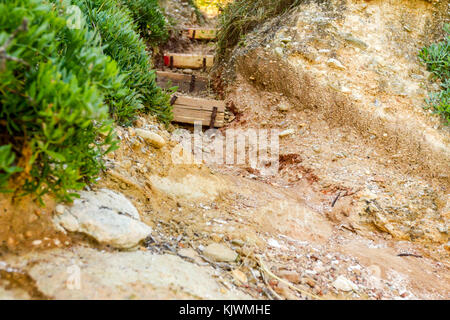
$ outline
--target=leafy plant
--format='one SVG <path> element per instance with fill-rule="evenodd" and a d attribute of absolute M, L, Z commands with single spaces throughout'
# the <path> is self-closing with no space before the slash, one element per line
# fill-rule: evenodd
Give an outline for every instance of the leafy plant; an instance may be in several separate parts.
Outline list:
<path fill-rule="evenodd" d="M 166 20 L 157 0 L 122 0 L 125 5 L 127 6 L 131 13 L 135 23 L 136 23 L 142 36 L 149 41 L 153 45 L 164 43 L 169 37 L 168 31 L 166 25 Z"/>
<path fill-rule="evenodd" d="M 0 139 L 2 163 L 0 173 L 0 181 L 5 183 L 18 168 L 13 166 L 15 153 L 23 171 L 14 187 L 36 195 L 40 199 L 45 193 L 52 192 L 61 200 L 71 200 L 75 194 L 71 191 L 83 188 L 86 183 L 94 181 L 103 166 L 102 156 L 116 147 L 109 117 L 107 103 L 114 105 L 123 103 L 123 81 L 116 63 L 109 57 L 103 54 L 99 38 L 84 26 L 77 29 L 68 29 L 66 12 L 59 6 L 53 6 L 42 0 L 0 0 Z"/>
<path fill-rule="evenodd" d="M 190 7 L 194 9 L 194 13 L 197 19 L 197 20 L 201 25 L 205 23 L 205 18 L 200 10 L 198 5 L 196 1 L 194 0 L 188 0 L 188 3 Z"/>
<path fill-rule="evenodd" d="M 0 146 L 0 191 L 5 192 L 9 190 L 5 189 L 9 179 L 13 174 L 21 171 L 21 169 L 13 165 L 15 157 L 15 154 L 11 150 L 11 145 Z"/>
<path fill-rule="evenodd" d="M 444 28 L 446 35 L 445 40 L 422 49 L 419 55 L 420 59 L 427 65 L 427 69 L 432 72 L 435 78 L 440 81 L 441 91 L 434 93 L 430 93 L 427 102 L 427 106 L 434 108 L 435 112 L 443 116 L 449 125 L 450 123 L 450 24 L 446 24 Z"/>
<path fill-rule="evenodd" d="M 305 0 L 280 0 L 276 1 L 270 0 L 236 0 L 227 5 L 221 14 L 219 23 L 220 27 L 218 35 L 218 53 L 221 58 L 225 58 L 227 54 L 227 49 L 231 49 L 237 45 L 242 37 L 253 30 L 257 26 L 261 24 L 267 20 L 284 13 L 303 2 Z"/>
<path fill-rule="evenodd" d="M 108 55 L 117 62 L 125 79 L 125 85 L 133 91 L 138 93 L 142 102 L 144 111 L 157 115 L 160 120 L 166 123 L 170 122 L 172 119 L 171 107 L 169 101 L 171 96 L 156 85 L 156 76 L 144 43 L 137 31 L 137 27 L 132 18 L 132 14 L 124 4 L 118 0 L 73 0 L 72 3 L 77 4 L 85 15 L 91 29 L 99 33 L 102 40 L 103 48 L 104 53 Z"/>

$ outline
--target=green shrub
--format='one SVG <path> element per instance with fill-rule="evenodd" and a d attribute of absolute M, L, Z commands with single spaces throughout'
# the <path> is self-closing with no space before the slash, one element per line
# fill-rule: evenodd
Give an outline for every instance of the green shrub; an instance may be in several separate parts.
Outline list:
<path fill-rule="evenodd" d="M 188 0 L 188 4 L 194 9 L 194 13 L 200 25 L 201 25 L 205 23 L 205 18 L 201 11 L 200 11 L 199 7 L 196 2 L 195 0 Z"/>
<path fill-rule="evenodd" d="M 138 27 L 141 34 L 145 39 L 149 40 L 152 45 L 160 44 L 166 42 L 169 37 L 165 17 L 159 5 L 157 0 L 122 0 L 124 4 L 128 7 L 134 20 Z"/>
<path fill-rule="evenodd" d="M 5 192 L 10 191 L 6 187 L 11 176 L 15 173 L 21 171 L 21 169 L 13 165 L 15 159 L 15 155 L 12 151 L 12 145 L 5 145 L 0 147 L 0 191 Z"/>
<path fill-rule="evenodd" d="M 3 186 L 15 171 L 21 170 L 13 165 L 14 153 L 22 165 L 20 179 L 15 179 L 14 189 L 36 194 L 40 200 L 43 194 L 53 192 L 59 199 L 70 200 L 74 195 L 71 190 L 80 190 L 85 184 L 93 181 L 103 166 L 102 156 L 115 147 L 106 101 L 116 106 L 121 105 L 125 92 L 121 92 L 123 85 L 117 64 L 102 52 L 98 37 L 84 27 L 73 29 L 67 28 L 67 15 L 58 7 L 53 7 L 43 0 L 0 0 L 0 146 L 0 182 Z"/>
<path fill-rule="evenodd" d="M 422 49 L 419 55 L 420 59 L 425 62 L 429 71 L 432 72 L 435 78 L 440 81 L 441 91 L 434 93 L 430 93 L 429 97 L 427 100 L 427 106 L 434 108 L 435 112 L 443 116 L 449 125 L 450 123 L 450 26 L 448 23 L 444 28 L 447 35 L 444 41 L 433 44 L 430 46 Z"/>
<path fill-rule="evenodd" d="M 166 123 L 170 122 L 172 119 L 171 107 L 169 101 L 171 96 L 156 85 L 156 76 L 144 43 L 137 31 L 137 27 L 134 23 L 129 10 L 118 0 L 73 0 L 72 3 L 78 5 L 84 14 L 92 30 L 98 31 L 101 37 L 104 48 L 104 53 L 108 55 L 117 62 L 126 79 L 126 85 L 140 94 L 142 102 L 144 106 L 144 111 L 157 115 L 160 120 Z"/>
<path fill-rule="evenodd" d="M 220 15 L 218 39 L 218 51 L 219 57 L 224 58 L 227 54 L 227 49 L 231 49 L 236 46 L 239 42 L 247 33 L 251 32 L 254 28 L 263 23 L 267 20 L 284 13 L 303 2 L 305 0 L 280 0 L 276 1 L 270 0 L 236 0 L 226 6 L 222 14 Z"/>

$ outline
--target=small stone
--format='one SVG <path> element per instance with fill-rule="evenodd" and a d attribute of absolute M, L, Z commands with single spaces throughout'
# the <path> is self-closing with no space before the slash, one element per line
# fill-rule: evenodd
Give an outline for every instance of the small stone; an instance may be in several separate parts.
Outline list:
<path fill-rule="evenodd" d="M 292 38 L 290 37 L 284 37 L 280 39 L 280 43 L 281 42 L 285 44 L 292 42 Z"/>
<path fill-rule="evenodd" d="M 55 209 L 55 212 L 58 214 L 62 214 L 64 213 L 65 209 L 64 205 L 58 204 Z"/>
<path fill-rule="evenodd" d="M 279 47 L 276 47 L 274 50 L 276 54 L 281 55 L 279 56 L 283 55 L 283 48 Z"/>
<path fill-rule="evenodd" d="M 295 130 L 293 129 L 288 129 L 286 130 L 285 130 L 279 133 L 279 137 L 283 137 L 294 134 L 295 132 Z"/>
<path fill-rule="evenodd" d="M 15 244 L 15 240 L 11 237 L 10 236 L 7 240 L 8 247 L 9 246 L 14 246 Z"/>
<path fill-rule="evenodd" d="M 62 215 L 54 220 L 55 222 L 55 224 L 60 225 L 64 229 L 70 232 L 74 232 L 78 230 L 80 226 L 77 220 L 73 215 L 69 214 L 64 214 L 66 215 Z"/>
<path fill-rule="evenodd" d="M 450 241 L 448 242 L 445 244 L 444 243 L 444 248 L 448 251 L 450 252 Z"/>
<path fill-rule="evenodd" d="M 279 111 L 284 112 L 288 111 L 290 110 L 290 106 L 289 105 L 284 103 L 280 103 L 277 108 Z"/>
<path fill-rule="evenodd" d="M 358 198 L 362 201 L 366 201 L 369 202 L 377 199 L 378 198 L 376 194 L 367 189 L 366 189 L 360 194 L 360 198 Z"/>
<path fill-rule="evenodd" d="M 132 164 L 131 160 L 124 160 L 121 164 L 122 167 L 127 170 L 131 168 Z"/>
<path fill-rule="evenodd" d="M 139 118 L 139 120 L 138 118 L 135 122 L 135 126 L 139 128 L 142 128 L 144 126 L 144 122 L 143 120 Z"/>
<path fill-rule="evenodd" d="M 70 232 L 77 232 L 86 234 L 97 240 L 98 242 L 110 245 L 116 248 L 130 249 L 135 247 L 151 233 L 152 229 L 147 225 L 140 221 L 139 213 L 132 203 L 123 195 L 114 191 L 106 189 L 101 189 L 95 192 L 91 191 L 84 191 L 80 192 L 80 198 L 75 200 L 72 205 L 67 207 L 64 214 L 53 217 L 54 224 L 58 227 Z"/>
<path fill-rule="evenodd" d="M 135 130 L 136 134 L 152 145 L 157 148 L 162 148 L 166 143 L 164 138 L 163 138 L 159 135 L 151 131 L 146 130 L 137 128 Z"/>
<path fill-rule="evenodd" d="M 366 50 L 368 47 L 368 45 L 364 42 L 361 40 L 350 35 L 346 35 L 344 39 L 351 44 L 359 48 L 359 49 Z"/>
<path fill-rule="evenodd" d="M 346 69 L 344 65 L 338 60 L 333 58 L 329 58 L 331 59 L 328 59 L 327 64 L 331 67 L 342 70 L 344 70 Z"/>
<path fill-rule="evenodd" d="M 344 86 L 341 86 L 340 89 L 341 92 L 346 94 L 350 94 L 352 92 L 351 89 L 348 88 Z"/>
<path fill-rule="evenodd" d="M 220 242 L 222 240 L 223 236 L 221 235 L 213 234 L 211 237 L 212 240 L 216 242 Z"/>
<path fill-rule="evenodd" d="M 234 279 L 243 284 L 244 284 L 248 282 L 247 276 L 241 271 L 237 269 L 236 269 L 231 272 L 233 276 Z"/>
<path fill-rule="evenodd" d="M 193 72 L 193 70 L 191 69 L 183 69 L 183 73 L 186 74 L 192 74 Z"/>
<path fill-rule="evenodd" d="M 286 280 L 295 284 L 300 283 L 300 280 L 301 282 L 300 276 L 297 272 L 293 271 L 285 270 L 283 270 L 278 273 L 279 277 L 286 279 Z"/>
<path fill-rule="evenodd" d="M 333 287 L 339 290 L 348 292 L 353 290 L 356 291 L 358 290 L 358 286 L 351 281 L 349 280 L 345 277 L 341 275 L 333 282 Z"/>
<path fill-rule="evenodd" d="M 312 148 L 315 153 L 320 153 L 321 151 L 320 147 L 316 145 L 315 144 Z"/>
<path fill-rule="evenodd" d="M 313 280 L 313 279 L 309 277 L 306 277 L 302 279 L 302 283 L 304 283 L 311 287 L 312 288 L 314 288 L 316 284 L 315 280 Z"/>
<path fill-rule="evenodd" d="M 209 245 L 204 249 L 203 254 L 209 259 L 213 260 L 217 262 L 233 262 L 237 259 L 238 255 L 236 252 L 225 246 L 221 244 L 215 243 L 210 245 Z"/>
<path fill-rule="evenodd" d="M 243 240 L 239 239 L 233 239 L 232 242 L 233 245 L 238 245 L 236 246 L 242 247 L 246 244 L 245 243 Z"/>
<path fill-rule="evenodd" d="M 42 241 L 40 240 L 34 240 L 32 243 L 33 246 L 38 246 L 42 244 Z"/>
<path fill-rule="evenodd" d="M 280 282 L 274 287 L 274 291 L 283 296 L 287 299 L 290 300 L 298 300 L 298 299 L 292 291 L 287 284 Z"/>
<path fill-rule="evenodd" d="M 343 152 L 338 152 L 334 154 L 333 160 L 342 159 L 347 157 L 345 153 Z"/>
<path fill-rule="evenodd" d="M 268 245 L 270 245 L 272 247 L 277 248 L 281 248 L 281 246 L 279 242 L 275 239 L 272 238 L 267 241 Z"/>
<path fill-rule="evenodd" d="M 191 259 L 195 262 L 199 264 L 205 263 L 204 262 L 204 261 L 194 249 L 190 248 L 183 248 L 178 251 L 178 254 L 183 257 L 185 257 Z"/>

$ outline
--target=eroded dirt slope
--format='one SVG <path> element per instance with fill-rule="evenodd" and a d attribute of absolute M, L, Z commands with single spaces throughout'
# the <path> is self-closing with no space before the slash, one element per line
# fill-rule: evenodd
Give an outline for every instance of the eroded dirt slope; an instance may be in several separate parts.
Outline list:
<path fill-rule="evenodd" d="M 201 164 L 175 165 L 172 161 L 173 151 L 178 145 L 173 126 L 168 130 L 149 117 L 141 117 L 132 128 L 117 128 L 121 148 L 108 156 L 107 169 L 93 189 L 108 188 L 126 196 L 138 210 L 141 220 L 152 228 L 152 234 L 134 251 L 119 251 L 83 235 L 55 230 L 52 224 L 56 204 L 48 198 L 46 210 L 25 200 L 11 202 L 11 196 L 2 196 L 0 275 L 0 298 L 159 299 L 163 298 L 234 299 L 450 299 L 448 228 L 449 219 L 448 132 L 440 122 L 420 109 L 425 89 L 431 85 L 424 69 L 415 58 L 415 51 L 435 33 L 425 33 L 425 27 L 434 16 L 434 4 L 422 1 L 348 1 L 322 8 L 311 1 L 289 15 L 269 23 L 251 35 L 234 55 L 236 78 L 226 95 L 237 119 L 224 128 L 261 128 L 293 129 L 293 134 L 280 138 L 280 173 L 273 177 L 266 177 L 250 166 L 224 166 Z M 232 262 L 213 261 L 204 249 L 212 244 L 221 244 L 239 256 Z M 159 134 L 166 144 L 157 149 L 138 136 L 136 128 Z M 80 288 L 67 285 L 73 265 L 81 268 Z"/>
<path fill-rule="evenodd" d="M 419 1 L 336 1 L 331 4 L 317 4 L 313 2 L 299 6 L 294 13 L 267 23 L 246 38 L 244 47 L 235 50 L 232 60 L 237 74 L 236 83 L 230 93 L 231 103 L 239 114 L 239 120 L 231 126 L 242 128 L 261 127 L 293 130 L 293 134 L 281 140 L 281 154 L 296 156 L 296 163 L 288 164 L 282 174 L 284 183 L 297 186 L 305 177 L 305 171 L 318 177 L 316 184 L 317 190 L 334 198 L 339 193 L 352 196 L 351 207 L 332 214 L 335 220 L 349 215 L 356 224 L 372 224 L 399 239 L 444 243 L 448 242 L 450 167 L 450 137 L 448 127 L 444 127 L 441 119 L 432 116 L 422 108 L 427 90 L 432 90 L 433 85 L 424 66 L 419 63 L 417 53 L 424 44 L 432 41 L 434 33 L 448 17 L 448 4 Z M 353 200 L 365 196 L 369 195 L 368 206 L 358 207 Z"/>

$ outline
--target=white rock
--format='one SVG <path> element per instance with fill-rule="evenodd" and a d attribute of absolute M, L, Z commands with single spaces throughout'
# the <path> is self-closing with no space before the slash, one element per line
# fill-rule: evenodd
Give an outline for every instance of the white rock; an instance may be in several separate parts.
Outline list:
<path fill-rule="evenodd" d="M 333 287 L 339 290 L 348 292 L 353 290 L 356 291 L 358 290 L 358 286 L 351 281 L 349 280 L 345 277 L 341 275 L 333 282 Z"/>
<path fill-rule="evenodd" d="M 274 50 L 276 54 L 280 55 L 281 57 L 283 54 L 283 48 L 279 47 L 276 47 Z"/>
<path fill-rule="evenodd" d="M 55 208 L 55 212 L 58 214 L 60 214 L 64 213 L 65 207 L 64 205 L 58 204 Z"/>
<path fill-rule="evenodd" d="M 295 132 L 295 130 L 293 129 L 288 129 L 286 130 L 285 130 L 279 133 L 279 137 L 283 137 L 294 134 Z"/>
<path fill-rule="evenodd" d="M 292 41 L 292 37 L 289 36 L 287 37 L 280 38 L 280 42 L 284 43 L 285 44 L 290 43 Z"/>
<path fill-rule="evenodd" d="M 333 58 L 329 58 L 331 59 L 328 59 L 327 64 L 332 67 L 335 68 L 342 70 L 344 70 L 346 69 L 344 65 L 338 60 Z"/>
<path fill-rule="evenodd" d="M 217 262 L 233 262 L 237 259 L 238 255 L 236 252 L 225 246 L 221 244 L 214 243 L 214 244 L 209 245 L 203 250 L 203 254 L 208 258 Z"/>
<path fill-rule="evenodd" d="M 54 217 L 54 222 L 65 230 L 69 231 L 70 232 L 74 232 L 78 231 L 80 227 L 77 219 L 69 213 L 65 213 L 67 214 L 62 214 L 59 216 Z"/>
<path fill-rule="evenodd" d="M 137 128 L 135 130 L 136 134 L 152 145 L 157 148 L 159 148 L 163 147 L 166 143 L 165 139 L 163 138 L 159 135 L 151 131 L 146 130 Z"/>
<path fill-rule="evenodd" d="M 216 270 L 210 266 L 200 266 L 173 255 L 154 254 L 149 251 L 115 252 L 100 251 L 94 248 L 74 245 L 70 250 L 64 249 L 50 249 L 43 251 L 37 250 L 21 256 L 10 262 L 10 266 L 17 266 L 24 270 L 35 282 L 36 288 L 46 296 L 59 300 L 122 300 L 137 299 L 141 300 L 156 299 L 182 299 L 188 297 L 206 300 L 233 300 L 252 299 L 250 296 L 234 288 L 225 291 L 222 285 L 217 281 Z M 79 288 L 67 285 L 69 281 L 79 281 Z M 81 267 L 81 273 L 76 272 L 75 266 Z M 0 300 L 4 298 L 0 285 Z"/>
<path fill-rule="evenodd" d="M 290 110 L 290 106 L 287 104 L 285 103 L 281 103 L 279 104 L 277 109 L 280 111 L 285 112 Z"/>
<path fill-rule="evenodd" d="M 279 242 L 275 239 L 272 238 L 267 241 L 270 246 L 277 248 L 281 248 L 281 246 Z"/>
<path fill-rule="evenodd" d="M 141 241 L 147 237 L 152 231 L 150 227 L 140 221 L 139 213 L 129 200 L 121 194 L 115 192 L 107 189 L 102 189 L 96 192 L 80 192 L 80 199 L 76 199 L 71 207 L 66 207 L 63 214 L 54 217 L 54 223 L 68 231 L 84 233 L 94 238 L 101 243 L 108 244 L 117 248 L 133 248 Z"/>

